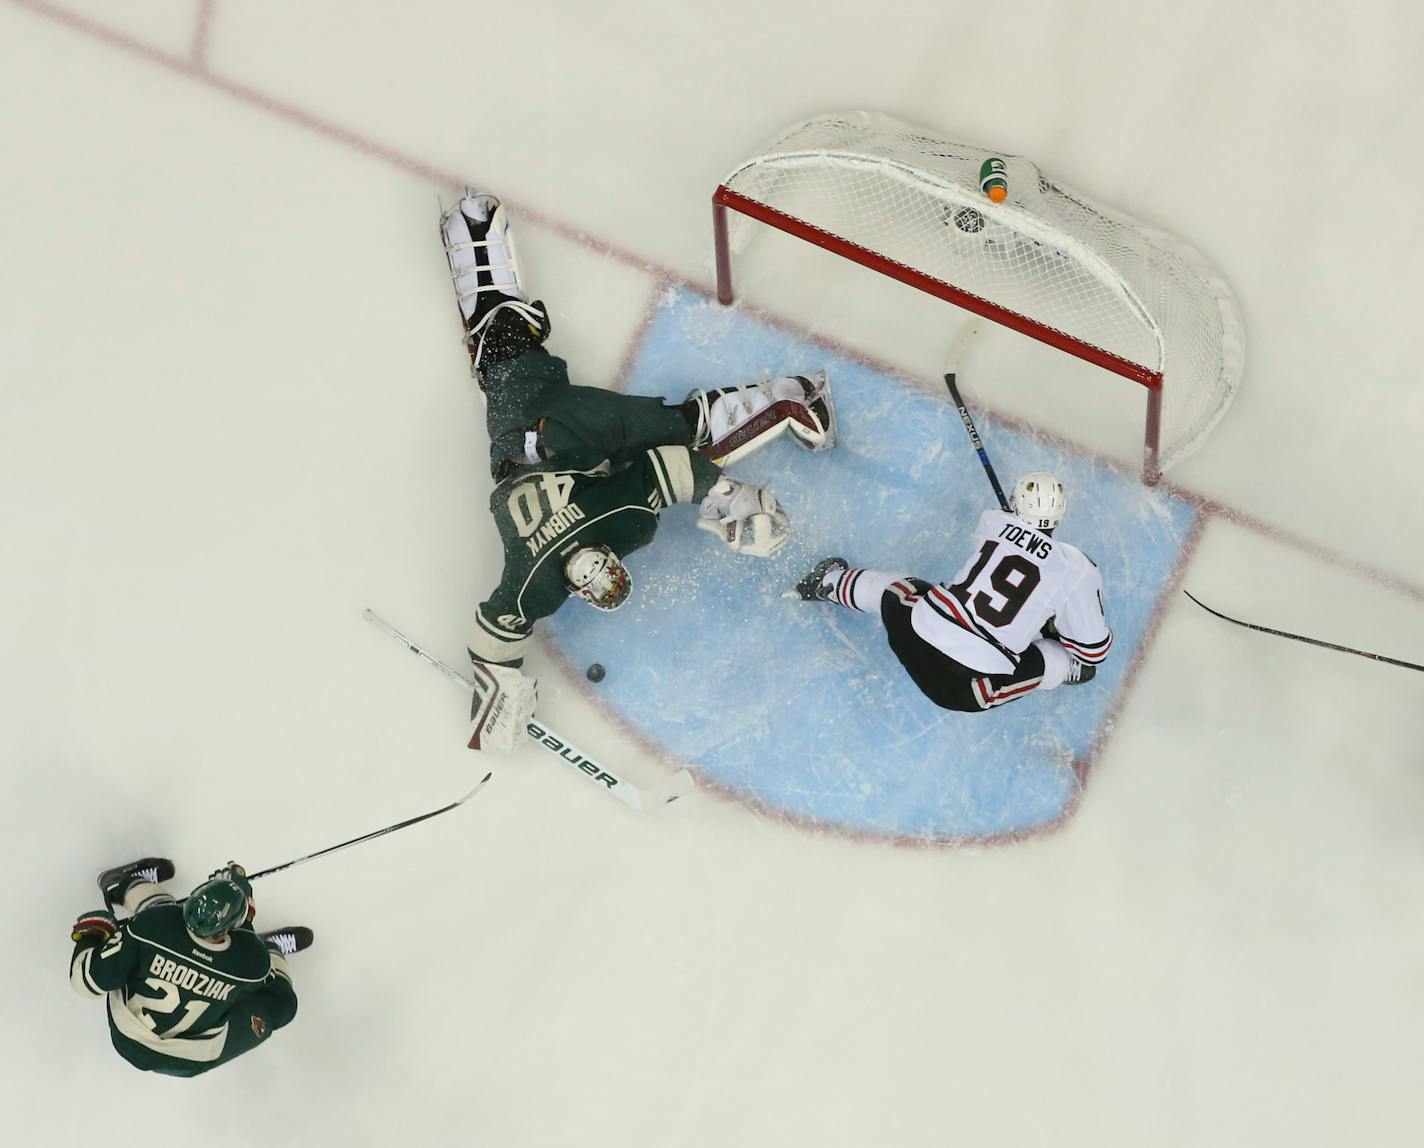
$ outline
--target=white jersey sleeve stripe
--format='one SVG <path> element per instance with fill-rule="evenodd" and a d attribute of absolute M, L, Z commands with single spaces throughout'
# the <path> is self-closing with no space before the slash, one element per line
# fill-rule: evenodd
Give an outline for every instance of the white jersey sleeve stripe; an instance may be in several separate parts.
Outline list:
<path fill-rule="evenodd" d="M 974 679 L 975 690 L 982 708 L 992 708 L 1003 704 L 1038 688 L 1042 681 L 1042 676 L 1028 680 L 1014 683 L 1001 689 L 994 689 L 990 678 L 980 678 Z"/>
<path fill-rule="evenodd" d="M 679 446 L 661 446 L 647 452 L 653 459 L 659 483 L 664 491 L 668 504 L 691 501 L 695 490 L 695 478 L 693 473 L 688 448 Z"/>
<path fill-rule="evenodd" d="M 1061 636 L 1059 640 L 1061 645 L 1080 661 L 1096 664 L 1105 660 L 1112 646 L 1113 636 L 1110 630 L 1107 637 L 1101 642 L 1095 644 L 1079 643 Z"/>
<path fill-rule="evenodd" d="M 967 629 L 973 629 L 961 609 L 952 597 L 937 587 L 931 587 L 929 598 L 930 603 L 939 613 L 948 615 L 951 619 Z"/>
<path fill-rule="evenodd" d="M 90 966 L 95 950 L 94 946 L 84 949 L 77 953 L 72 963 L 71 972 L 71 984 L 76 991 L 97 997 L 105 994 L 94 981 L 90 970 Z"/>
<path fill-rule="evenodd" d="M 913 606 L 919 599 L 914 587 L 901 580 L 891 583 L 890 589 L 894 590 L 901 603 L 905 605 Z"/>

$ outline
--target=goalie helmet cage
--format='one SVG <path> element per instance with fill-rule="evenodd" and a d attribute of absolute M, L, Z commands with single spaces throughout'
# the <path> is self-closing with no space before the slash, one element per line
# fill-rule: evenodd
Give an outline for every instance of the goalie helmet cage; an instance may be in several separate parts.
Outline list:
<path fill-rule="evenodd" d="M 729 228 L 729 208 L 1140 384 L 1147 389 L 1143 478 L 1149 484 L 1192 451 L 1226 412 L 1243 372 L 1244 346 L 1239 315 L 1229 288 L 1203 256 L 1185 242 L 1047 179 L 1030 160 L 950 141 L 883 114 L 851 111 L 817 117 L 787 128 L 767 150 L 735 167 L 713 196 L 718 299 L 732 303 L 731 257 L 750 237 L 746 218 Z M 997 204 L 980 190 L 980 166 L 995 155 L 1005 161 L 1008 197 Z"/>

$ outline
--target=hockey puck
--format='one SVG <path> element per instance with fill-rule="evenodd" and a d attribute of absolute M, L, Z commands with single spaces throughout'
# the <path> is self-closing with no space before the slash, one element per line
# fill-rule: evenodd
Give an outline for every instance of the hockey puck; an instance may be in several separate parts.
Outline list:
<path fill-rule="evenodd" d="M 586 675 L 589 680 L 596 683 L 602 680 L 605 675 L 605 669 L 601 664 L 597 663 L 590 664 L 586 671 Z"/>

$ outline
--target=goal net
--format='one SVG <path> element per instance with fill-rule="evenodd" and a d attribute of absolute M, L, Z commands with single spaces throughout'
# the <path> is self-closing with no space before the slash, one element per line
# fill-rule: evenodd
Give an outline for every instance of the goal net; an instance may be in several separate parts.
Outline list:
<path fill-rule="evenodd" d="M 883 114 L 852 112 L 820 116 L 788 128 L 767 150 L 735 167 L 713 195 L 719 300 L 732 302 L 731 256 L 747 242 L 756 219 L 1143 385 L 1147 393 L 1143 477 L 1149 483 L 1192 451 L 1226 412 L 1242 375 L 1244 346 L 1239 315 L 1228 287 L 1206 260 L 1187 243 L 1046 178 L 1030 160 L 953 142 Z M 1000 158 L 1007 195 L 997 203 L 980 187 L 985 161 Z M 739 215 L 729 228 L 728 209 Z"/>

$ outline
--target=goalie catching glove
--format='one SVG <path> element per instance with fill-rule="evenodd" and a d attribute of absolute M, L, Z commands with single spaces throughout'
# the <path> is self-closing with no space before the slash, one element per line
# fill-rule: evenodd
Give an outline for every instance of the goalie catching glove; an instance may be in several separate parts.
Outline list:
<path fill-rule="evenodd" d="M 719 535 L 732 550 L 760 557 L 771 557 L 786 543 L 790 534 L 790 521 L 769 489 L 762 489 L 723 474 L 700 504 L 698 526 Z"/>
<path fill-rule="evenodd" d="M 534 712 L 537 700 L 537 682 L 517 669 L 501 665 L 476 661 L 474 665 L 470 748 L 505 755 L 511 754 L 526 735 L 526 727 Z"/>

